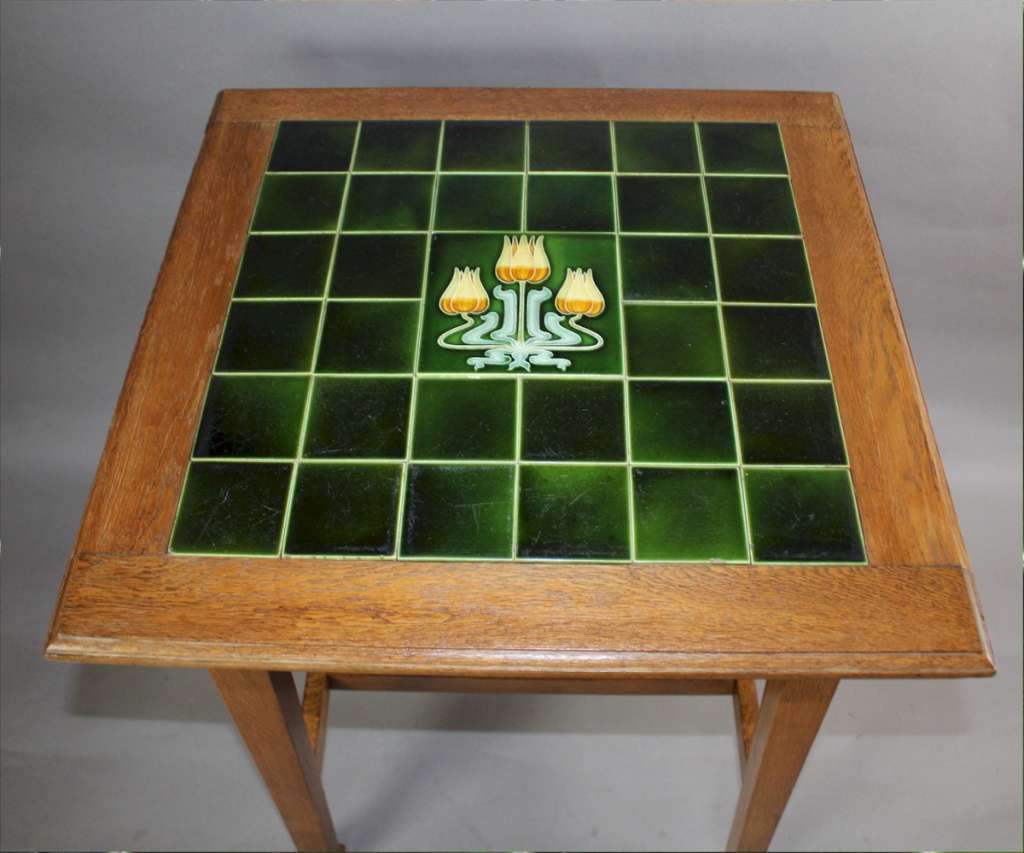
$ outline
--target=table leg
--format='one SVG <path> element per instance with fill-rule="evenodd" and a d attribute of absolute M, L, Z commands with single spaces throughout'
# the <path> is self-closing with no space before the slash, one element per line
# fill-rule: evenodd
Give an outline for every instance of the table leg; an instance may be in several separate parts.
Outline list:
<path fill-rule="evenodd" d="M 267 671 L 221 669 L 210 672 L 274 800 L 297 849 L 301 851 L 337 851 L 339 847 L 316 762 L 303 719 L 302 710 L 291 673 Z"/>
<path fill-rule="evenodd" d="M 838 684 L 836 679 L 768 680 L 759 712 L 751 750 L 743 772 L 741 793 L 728 843 L 730 851 L 765 851 L 768 846 Z"/>

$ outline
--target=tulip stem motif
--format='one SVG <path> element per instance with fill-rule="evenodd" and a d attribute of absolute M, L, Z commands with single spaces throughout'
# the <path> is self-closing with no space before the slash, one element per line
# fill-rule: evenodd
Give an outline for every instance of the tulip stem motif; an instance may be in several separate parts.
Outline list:
<path fill-rule="evenodd" d="M 482 351 L 484 355 L 468 357 L 467 362 L 477 371 L 489 365 L 506 365 L 509 371 L 519 368 L 529 372 L 532 366 L 552 366 L 564 372 L 572 363 L 569 358 L 554 355 L 558 352 L 584 352 L 600 349 L 604 344 L 603 336 L 579 324 L 582 317 L 598 317 L 605 309 L 605 300 L 594 280 L 592 270 L 569 269 L 555 299 L 555 311 L 541 312 L 542 307 L 553 295 L 547 286 L 529 290 L 529 285 L 540 285 L 550 277 L 550 263 L 543 246 L 543 237 L 504 237 L 502 252 L 494 270 L 500 283 L 493 290 L 494 297 L 502 303 L 502 312 L 488 311 L 490 299 L 481 281 L 479 268 L 456 268 L 450 281 L 438 304 L 444 314 L 461 316 L 464 322 L 439 336 L 436 343 L 444 349 Z M 516 284 L 516 288 L 502 286 Z"/>

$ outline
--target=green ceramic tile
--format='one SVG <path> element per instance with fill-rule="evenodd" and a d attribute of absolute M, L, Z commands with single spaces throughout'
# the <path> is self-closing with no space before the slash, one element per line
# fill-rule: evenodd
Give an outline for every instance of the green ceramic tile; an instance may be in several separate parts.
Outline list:
<path fill-rule="evenodd" d="M 170 547 L 173 552 L 182 553 L 271 555 L 277 552 L 281 528 L 293 467 L 290 463 L 194 462 L 190 466 Z"/>
<path fill-rule="evenodd" d="M 336 229 L 345 182 L 345 175 L 266 175 L 263 181 L 251 229 L 258 231 L 332 231 Z"/>
<path fill-rule="evenodd" d="M 744 473 L 754 562 L 861 562 L 865 558 L 858 527 L 856 509 L 847 470 L 842 469 L 826 470 L 749 470 Z"/>
<path fill-rule="evenodd" d="M 419 379 L 417 391 L 413 452 L 413 459 L 448 459 L 511 460 L 515 458 L 516 429 L 516 385 L 514 381 L 501 379 L 480 379 L 468 377 L 464 379 Z"/>
<path fill-rule="evenodd" d="M 269 165 L 267 171 L 346 171 L 349 167 L 357 122 L 311 121 L 285 121 L 280 124 Z"/>
<path fill-rule="evenodd" d="M 394 553 L 397 527 L 396 517 L 401 478 L 401 466 L 397 464 L 304 464 L 299 466 L 284 553 L 298 555 L 387 556 Z"/>
<path fill-rule="evenodd" d="M 698 469 L 644 468 L 633 469 L 634 507 L 636 530 L 636 557 L 641 560 L 703 561 L 708 560 L 747 561 L 747 552 L 737 473 L 736 469 Z"/>
<path fill-rule="evenodd" d="M 630 424 L 633 462 L 727 463 L 737 461 L 727 383 L 710 381 L 688 382 L 630 381 L 629 386 Z"/>
<path fill-rule="evenodd" d="M 409 373 L 413 371 L 419 311 L 419 301 L 386 302 L 332 302 L 327 306 L 316 368 L 319 373 Z"/>
<path fill-rule="evenodd" d="M 493 121 L 448 121 L 445 126 L 441 169 L 447 171 L 523 171 L 525 151 L 525 124 L 521 122 Z"/>
<path fill-rule="evenodd" d="M 559 231 L 614 231 L 614 219 L 611 180 L 609 176 L 561 176 L 530 175 L 528 180 L 527 203 L 527 222 L 530 230 L 542 232 Z"/>
<path fill-rule="evenodd" d="M 714 276 L 709 239 L 699 237 L 624 237 L 620 237 L 620 248 L 624 295 L 627 300 L 712 300 L 716 298 Z"/>
<path fill-rule="evenodd" d="M 629 543 L 627 490 L 627 470 L 624 466 L 548 465 L 522 465 L 520 472 L 518 557 L 524 559 L 602 559 L 623 560 L 629 558 Z"/>
<path fill-rule="evenodd" d="M 714 242 L 722 301 L 753 302 L 814 302 L 814 297 L 802 240 L 763 238 L 716 238 Z"/>
<path fill-rule="evenodd" d="M 294 302 L 233 302 L 230 308 L 216 366 L 217 370 L 222 372 L 245 371 L 309 371 L 320 314 L 320 302 Z"/>
<path fill-rule="evenodd" d="M 235 288 L 235 297 L 320 297 L 323 293 L 334 243 L 333 235 L 253 235 L 248 240 Z"/>
<path fill-rule="evenodd" d="M 523 392 L 523 414 L 522 459 L 543 461 L 624 461 L 626 457 L 622 384 L 620 380 L 606 381 L 541 381 L 525 381 Z"/>
<path fill-rule="evenodd" d="M 707 232 L 707 227 L 700 181 L 697 177 L 641 177 L 617 177 L 620 230 L 627 232 Z"/>
<path fill-rule="evenodd" d="M 614 126 L 616 143 L 617 169 L 621 172 L 698 172 L 699 168 L 693 124 L 674 122 L 616 122 Z"/>
<path fill-rule="evenodd" d="M 701 143 L 706 172 L 787 174 L 786 161 L 778 128 L 776 124 L 739 123 L 702 123 L 700 127 Z"/>
<path fill-rule="evenodd" d="M 822 464 L 845 464 L 846 458 L 831 383 L 736 383 L 733 388 L 743 459 L 746 464 L 792 464 L 799 465 Z"/>
<path fill-rule="evenodd" d="M 385 231 L 390 230 L 403 231 L 426 230 L 429 224 L 434 177 L 430 175 L 354 175 L 351 180 L 342 227 L 344 231 L 377 230 Z"/>
<path fill-rule="evenodd" d="M 304 456 L 311 458 L 369 458 L 396 459 L 405 457 L 407 438 L 411 381 L 407 378 L 317 378 L 314 386 L 305 439 Z"/>
<path fill-rule="evenodd" d="M 612 171 L 610 128 L 607 122 L 571 121 L 532 121 L 529 126 L 530 140 L 530 171 Z"/>
<path fill-rule="evenodd" d="M 766 307 L 728 306 L 723 309 L 725 333 L 732 378 L 748 378 L 805 379 L 828 378 L 829 373 L 816 310 L 812 307 Z"/>
<path fill-rule="evenodd" d="M 193 454 L 198 457 L 295 457 L 309 381 L 307 377 L 231 377 L 213 376 L 209 388 Z"/>
<path fill-rule="evenodd" d="M 402 557 L 454 557 L 483 559 L 508 558 L 512 555 L 514 466 L 453 466 L 412 464 L 408 470 L 401 552 Z"/>
<path fill-rule="evenodd" d="M 510 232 L 517 231 L 521 222 L 522 188 L 523 177 L 516 175 L 444 175 L 440 179 L 434 227 L 438 230 L 502 230 Z"/>
<path fill-rule="evenodd" d="M 330 288 L 330 297 L 361 298 L 377 297 L 388 298 L 402 298 L 419 297 L 422 289 L 426 247 L 425 235 L 408 234 L 392 235 L 372 235 L 344 234 L 339 239 Z"/>
<path fill-rule="evenodd" d="M 358 171 L 435 171 L 440 131 L 440 121 L 364 121 L 361 127 L 354 168 Z"/>
<path fill-rule="evenodd" d="M 715 377 L 725 375 L 717 310 L 712 306 L 649 306 L 632 304 L 625 306 L 628 372 L 632 376 L 690 376 Z"/>
<path fill-rule="evenodd" d="M 799 234 L 800 230 L 789 182 L 784 178 L 748 178 L 708 177 L 706 181 L 712 227 L 716 234 Z"/>

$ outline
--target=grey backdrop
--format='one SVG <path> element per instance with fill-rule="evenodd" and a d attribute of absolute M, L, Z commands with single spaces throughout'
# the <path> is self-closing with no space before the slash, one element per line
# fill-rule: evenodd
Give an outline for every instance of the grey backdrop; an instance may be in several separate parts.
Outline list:
<path fill-rule="evenodd" d="M 1021 849 L 1021 11 L 1020 2 L 957 3 L 276 5 L 262 4 L 3 3 L 2 12 L 3 489 L 2 494 L 2 848 L 259 849 L 288 847 L 288 840 L 205 672 L 66 666 L 41 659 L 45 628 L 129 356 L 215 93 L 223 87 L 410 85 L 657 86 L 835 90 L 843 99 L 974 565 L 1001 672 L 993 681 L 844 682 L 777 836 L 776 849 Z M 533 698 L 335 694 L 325 778 L 339 828 L 350 849 L 705 849 L 723 844 L 738 789 L 731 707 L 720 698 Z"/>

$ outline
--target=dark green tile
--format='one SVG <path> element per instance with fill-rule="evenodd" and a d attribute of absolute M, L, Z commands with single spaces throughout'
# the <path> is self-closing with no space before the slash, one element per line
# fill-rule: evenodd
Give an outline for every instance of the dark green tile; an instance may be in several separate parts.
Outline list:
<path fill-rule="evenodd" d="M 610 176 L 558 176 L 531 175 L 528 181 L 527 204 L 527 222 L 530 230 L 543 232 L 556 231 L 614 231 L 614 218 Z"/>
<path fill-rule="evenodd" d="M 535 171 L 612 171 L 610 128 L 608 122 L 567 121 L 532 121 L 530 125 L 530 170 Z"/>
<path fill-rule="evenodd" d="M 629 400 L 632 459 L 637 462 L 728 463 L 737 460 L 728 389 L 725 382 L 633 381 L 629 383 Z"/>
<path fill-rule="evenodd" d="M 523 414 L 522 459 L 543 461 L 624 461 L 626 457 L 624 431 L 623 391 L 621 381 L 570 381 L 525 381 L 523 392 Z"/>
<path fill-rule="evenodd" d="M 634 304 L 625 306 L 628 372 L 632 376 L 690 376 L 715 377 L 725 375 L 717 310 L 711 306 L 647 306 Z"/>
<path fill-rule="evenodd" d="M 193 454 L 198 457 L 295 457 L 309 381 L 307 377 L 232 377 L 214 376 L 211 380 Z"/>
<path fill-rule="evenodd" d="M 522 177 L 514 175 L 444 175 L 440 179 L 434 228 L 438 230 L 495 230 L 518 231 L 521 220 L 522 194 Z"/>
<path fill-rule="evenodd" d="M 717 234 L 799 234 L 800 229 L 788 180 L 784 178 L 744 178 L 710 177 L 706 180 L 712 227 Z"/>
<path fill-rule="evenodd" d="M 275 371 L 298 372 L 309 371 L 314 347 L 321 306 L 319 302 L 233 302 L 229 312 L 217 362 L 216 369 L 223 372 L 244 371 Z"/>
<path fill-rule="evenodd" d="M 331 297 L 379 297 L 400 298 L 419 297 L 422 291 L 426 246 L 425 235 L 370 235 L 345 234 L 339 238 L 330 290 Z"/>
<path fill-rule="evenodd" d="M 816 311 L 814 307 L 766 307 L 728 306 L 723 309 L 725 333 L 729 356 L 731 376 L 735 378 L 752 378 L 803 379 L 828 378 L 828 367 Z"/>
<path fill-rule="evenodd" d="M 320 297 L 324 290 L 334 242 L 333 235 L 254 235 L 248 239 L 235 290 L 235 297 Z"/>
<path fill-rule="evenodd" d="M 311 121 L 285 121 L 280 124 L 269 166 L 267 171 L 346 171 L 349 167 L 357 122 Z"/>
<path fill-rule="evenodd" d="M 271 555 L 277 552 L 281 528 L 293 466 L 289 463 L 193 462 L 190 466 L 170 548 L 178 553 L 239 554 Z"/>
<path fill-rule="evenodd" d="M 701 123 L 700 128 L 702 150 L 706 172 L 743 173 L 787 174 L 786 161 L 778 128 L 776 124 L 740 123 Z"/>
<path fill-rule="evenodd" d="M 332 231 L 336 228 L 345 182 L 345 175 L 265 175 L 252 225 L 254 231 Z"/>
<path fill-rule="evenodd" d="M 747 552 L 737 473 L 736 469 L 656 468 L 635 468 L 633 473 L 637 560 L 716 561 L 747 561 Z"/>
<path fill-rule="evenodd" d="M 364 121 L 361 127 L 354 168 L 358 171 L 435 171 L 440 131 L 440 121 Z"/>
<path fill-rule="evenodd" d="M 402 557 L 510 558 L 512 551 L 512 531 L 514 466 L 436 465 L 414 465 L 408 467 L 401 553 Z"/>
<path fill-rule="evenodd" d="M 780 302 L 814 302 L 814 297 L 802 240 L 762 238 L 715 238 L 715 248 L 721 293 L 723 301 Z"/>
<path fill-rule="evenodd" d="M 413 369 L 419 310 L 419 301 L 379 302 L 332 302 L 327 306 L 316 368 L 319 373 L 411 373 Z"/>
<path fill-rule="evenodd" d="M 318 378 L 315 382 L 305 439 L 304 456 L 312 458 L 404 458 L 406 450 L 411 380 L 406 378 Z"/>
<path fill-rule="evenodd" d="M 846 458 L 831 383 L 736 383 L 733 388 L 743 459 L 746 464 L 845 464 Z"/>
<path fill-rule="evenodd" d="M 516 426 L 516 386 L 513 380 L 467 379 L 420 379 L 417 390 L 413 454 L 415 459 L 451 459 L 510 460 L 515 458 Z"/>
<path fill-rule="evenodd" d="M 352 177 L 343 222 L 343 231 L 372 230 L 426 230 L 429 223 L 434 177 L 429 175 L 356 175 Z"/>
<path fill-rule="evenodd" d="M 621 172 L 698 172 L 699 168 L 693 123 L 673 122 L 615 122 L 617 169 Z"/>
<path fill-rule="evenodd" d="M 707 232 L 707 227 L 700 181 L 698 177 L 617 177 L 620 230 L 624 232 Z"/>
<path fill-rule="evenodd" d="M 620 248 L 624 295 L 627 300 L 712 300 L 716 298 L 714 276 L 709 239 L 700 237 L 624 237 L 620 237 Z"/>
<path fill-rule="evenodd" d="M 525 152 L 525 124 L 521 122 L 491 121 L 448 121 L 445 126 L 441 167 L 445 171 L 523 171 Z"/>
<path fill-rule="evenodd" d="M 304 464 L 299 466 L 285 548 L 285 553 L 300 555 L 320 555 L 387 556 L 394 553 L 397 527 L 396 515 L 401 479 L 401 466 L 397 464 Z"/>
<path fill-rule="evenodd" d="M 864 560 L 864 552 L 858 528 L 856 508 L 847 471 L 842 469 L 827 470 L 749 470 L 744 472 L 754 560 L 775 562 L 802 561 L 827 562 L 860 562 Z"/>

